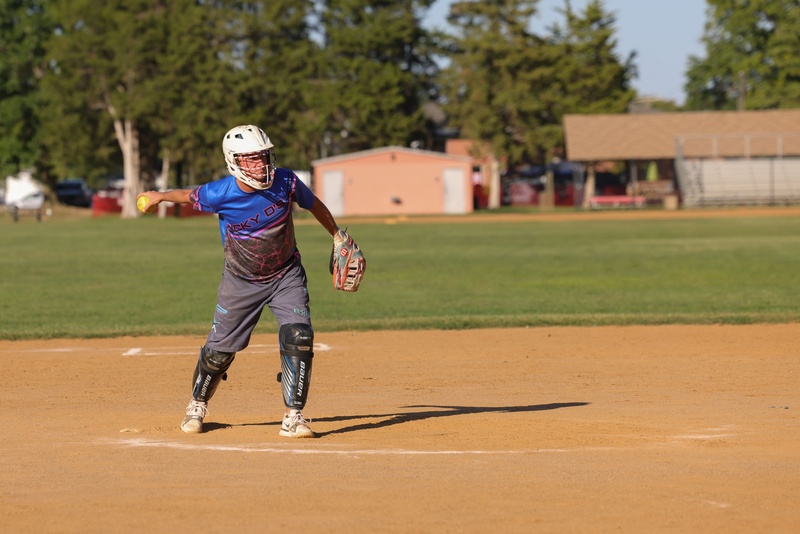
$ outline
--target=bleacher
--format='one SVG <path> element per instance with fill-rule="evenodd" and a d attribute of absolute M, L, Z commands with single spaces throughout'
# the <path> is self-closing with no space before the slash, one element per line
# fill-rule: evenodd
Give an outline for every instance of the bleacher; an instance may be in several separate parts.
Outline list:
<path fill-rule="evenodd" d="M 684 207 L 716 206 L 723 205 L 775 205 L 800 204 L 800 158 L 766 158 L 764 159 L 710 159 L 677 161 Z"/>

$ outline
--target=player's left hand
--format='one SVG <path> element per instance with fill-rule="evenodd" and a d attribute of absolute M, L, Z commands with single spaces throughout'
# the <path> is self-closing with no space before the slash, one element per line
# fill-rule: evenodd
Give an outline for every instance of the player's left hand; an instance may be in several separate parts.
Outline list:
<path fill-rule="evenodd" d="M 345 230 L 339 229 L 333 237 L 333 247 L 330 259 L 330 271 L 333 277 L 333 285 L 335 289 L 353 293 L 358 290 L 366 268 L 366 261 L 363 254 L 358 246 Z"/>

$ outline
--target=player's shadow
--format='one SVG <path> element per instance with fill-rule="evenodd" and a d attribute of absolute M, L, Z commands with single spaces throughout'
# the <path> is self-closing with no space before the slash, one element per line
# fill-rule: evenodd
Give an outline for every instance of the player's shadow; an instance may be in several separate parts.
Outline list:
<path fill-rule="evenodd" d="M 461 406 L 419 405 L 406 406 L 402 408 L 416 409 L 424 408 L 424 410 L 391 414 L 383 414 L 340 416 L 317 418 L 313 419 L 318 422 L 335 422 L 371 419 L 381 419 L 380 421 L 360 423 L 325 432 L 317 432 L 317 436 L 322 436 L 376 429 L 417 421 L 435 418 L 487 413 L 512 413 L 546 411 L 572 407 L 587 406 L 589 402 L 566 402 L 520 406 L 484 407 Z"/>
<path fill-rule="evenodd" d="M 424 410 L 410 412 L 383 414 L 363 414 L 313 418 L 317 422 L 337 422 L 381 419 L 380 421 L 359 423 L 325 432 L 314 431 L 317 437 L 367 430 L 377 429 L 417 421 L 434 418 L 486 413 L 512 413 L 546 411 L 573 407 L 588 406 L 590 402 L 565 402 L 520 406 L 481 407 L 463 406 L 418 405 L 403 406 L 409 409 L 424 408 Z M 204 431 L 208 432 L 238 426 L 279 426 L 281 422 L 267 422 L 234 424 L 207 422 L 204 426 Z"/>
<path fill-rule="evenodd" d="M 401 407 L 409 409 L 424 409 L 410 412 L 383 414 L 372 414 L 350 415 L 313 418 L 314 422 L 337 422 L 356 421 L 380 419 L 379 421 L 358 423 L 325 432 L 316 432 L 317 437 L 360 431 L 377 429 L 417 421 L 435 418 L 487 413 L 512 413 L 546 411 L 574 407 L 587 406 L 589 402 L 565 402 L 563 403 L 555 403 L 519 406 L 482 407 L 464 406 L 416 405 Z M 263 425 L 268 426 L 277 425 L 281 423 L 268 422 L 270 423 L 246 423 L 238 425 L 232 425 L 213 423 L 204 426 L 206 431 L 233 426 L 244 426 Z"/>

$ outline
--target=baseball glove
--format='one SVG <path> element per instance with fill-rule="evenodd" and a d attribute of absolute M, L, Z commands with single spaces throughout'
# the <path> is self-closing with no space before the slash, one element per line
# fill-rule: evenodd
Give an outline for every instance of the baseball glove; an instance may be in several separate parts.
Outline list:
<path fill-rule="evenodd" d="M 330 259 L 330 271 L 333 277 L 333 285 L 335 289 L 350 292 L 354 292 L 358 290 L 364 274 L 366 266 L 366 261 L 363 254 L 358 246 L 345 230 L 340 229 L 333 237 L 333 247 Z"/>

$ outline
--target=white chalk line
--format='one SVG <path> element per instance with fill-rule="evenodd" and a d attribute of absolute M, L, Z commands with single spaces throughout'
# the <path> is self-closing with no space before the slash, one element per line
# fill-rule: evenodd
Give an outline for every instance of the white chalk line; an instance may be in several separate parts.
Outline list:
<path fill-rule="evenodd" d="M 157 348 L 153 349 L 145 349 L 136 347 L 126 350 L 121 356 L 163 356 L 178 355 L 197 354 L 199 350 L 196 348 L 190 351 L 170 352 L 164 349 Z M 279 344 L 254 344 L 247 347 L 243 353 L 245 354 L 253 350 L 266 350 L 274 352 L 278 352 L 279 348 Z M 314 352 L 324 352 L 332 350 L 329 345 L 322 343 L 314 343 Z"/>
<path fill-rule="evenodd" d="M 678 435 L 674 436 L 674 439 L 691 440 L 705 440 L 718 439 L 728 437 L 733 437 L 739 434 L 728 433 L 726 434 L 700 434 L 682 435 Z"/>
<path fill-rule="evenodd" d="M 197 355 L 199 351 L 199 347 L 186 348 L 182 347 L 151 347 L 145 348 L 141 347 L 119 348 L 87 347 L 59 347 L 55 348 L 46 348 L 19 350 L 0 350 L 0 354 L 5 353 L 58 353 L 103 352 L 120 353 L 123 357 L 146 356 L 174 356 Z M 248 346 L 242 354 L 246 354 L 251 351 L 264 350 L 277 353 L 279 349 L 279 344 L 254 344 Z M 331 346 L 324 343 L 314 343 L 314 352 L 326 352 L 332 350 Z"/>
<path fill-rule="evenodd" d="M 693 433 L 673 436 L 674 439 L 683 440 L 710 440 L 734 437 L 739 435 L 739 433 L 730 432 L 735 429 L 735 425 L 730 424 L 726 424 L 721 426 L 699 429 L 697 433 Z"/>
<path fill-rule="evenodd" d="M 144 438 L 124 438 L 110 441 L 112 445 L 137 448 L 165 448 L 190 451 L 206 451 L 229 452 L 283 454 L 314 455 L 355 456 L 446 456 L 469 455 L 517 455 L 541 453 L 556 453 L 575 452 L 569 449 L 532 449 L 510 450 L 437 450 L 383 449 L 365 449 L 343 450 L 337 449 L 303 448 L 296 446 L 279 447 L 272 445 L 219 445 L 182 443 L 166 440 L 155 440 Z M 593 448 L 590 450 L 615 450 L 612 448 Z M 581 453 L 589 449 L 579 449 Z"/>
<path fill-rule="evenodd" d="M 621 446 L 622 447 L 608 446 L 564 448 L 551 448 L 492 450 L 424 450 L 402 449 L 355 449 L 351 450 L 335 449 L 307 448 L 291 445 L 283 447 L 272 444 L 266 445 L 225 445 L 199 444 L 142 438 L 121 438 L 112 440 L 104 439 L 99 441 L 105 444 L 135 448 L 159 448 L 194 451 L 282 454 L 313 455 L 346 456 L 356 457 L 365 456 L 460 456 L 521 455 L 544 454 L 554 454 L 600 452 L 616 452 L 634 450 L 642 450 L 641 446 L 637 447 Z M 653 448 L 669 444 L 669 442 L 661 442 L 652 444 L 643 448 Z"/>

